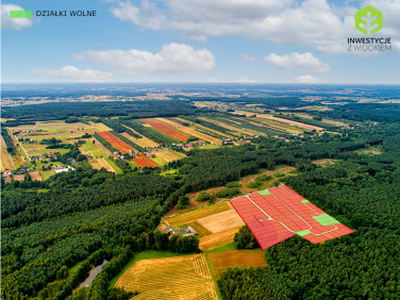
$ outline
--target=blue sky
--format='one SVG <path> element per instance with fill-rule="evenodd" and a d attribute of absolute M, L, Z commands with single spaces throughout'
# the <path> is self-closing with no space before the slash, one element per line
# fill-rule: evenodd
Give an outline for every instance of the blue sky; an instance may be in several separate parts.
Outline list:
<path fill-rule="evenodd" d="M 327 2 L 323 0 L 202 0 L 82 1 L 23 1 L 2 2 L 2 82 L 7 83 L 52 82 L 214 82 L 267 83 L 398 84 L 400 80 L 400 0 L 388 1 L 341 1 Z M 368 4 L 384 12 L 384 27 L 372 37 L 392 37 L 392 51 L 378 53 L 366 51 L 348 53 L 346 45 L 347 37 L 367 37 L 354 28 L 354 12 Z M 8 9 L 18 9 L 18 7 L 34 11 L 41 10 L 97 10 L 97 17 L 34 17 L 30 20 L 8 19 Z"/>

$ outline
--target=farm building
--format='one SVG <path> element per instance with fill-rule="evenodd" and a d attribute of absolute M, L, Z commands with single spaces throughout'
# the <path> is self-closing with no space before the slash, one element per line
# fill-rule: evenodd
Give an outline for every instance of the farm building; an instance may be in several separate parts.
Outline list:
<path fill-rule="evenodd" d="M 6 178 L 13 175 L 13 174 L 10 170 L 6 170 L 2 175 L 5 179 Z"/>
<path fill-rule="evenodd" d="M 197 234 L 197 231 L 193 228 L 190 226 L 186 228 L 185 231 L 185 232 L 190 233 Z"/>
<path fill-rule="evenodd" d="M 195 236 L 197 233 L 186 233 L 188 234 L 184 234 L 183 237 Z"/>

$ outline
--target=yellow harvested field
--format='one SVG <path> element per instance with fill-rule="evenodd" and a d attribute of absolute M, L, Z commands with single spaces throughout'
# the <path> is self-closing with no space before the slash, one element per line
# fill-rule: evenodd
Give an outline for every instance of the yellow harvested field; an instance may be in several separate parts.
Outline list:
<path fill-rule="evenodd" d="M 138 291 L 140 294 L 132 298 L 136 300 L 143 299 L 149 300 L 188 299 L 199 300 L 214 299 L 218 299 L 214 283 L 204 255 L 202 254 L 189 255 L 163 258 L 139 260 L 120 277 L 115 286 L 120 288 L 124 288 L 127 291 Z"/>
<path fill-rule="evenodd" d="M 225 245 L 229 243 L 234 242 L 234 237 L 235 235 L 239 230 L 242 226 L 238 226 L 238 227 L 233 228 L 220 232 L 202 237 L 199 240 L 199 248 L 204 251 L 208 251 L 221 246 Z"/>
<path fill-rule="evenodd" d="M 213 233 L 217 233 L 223 231 L 236 227 L 246 225 L 234 209 L 230 209 L 230 210 L 215 214 L 207 217 L 201 218 L 197 220 L 200 224 Z"/>
<path fill-rule="evenodd" d="M 136 138 L 132 136 L 125 132 L 124 132 L 120 134 L 122 135 L 130 140 L 136 144 L 142 147 L 147 148 L 157 147 L 159 144 L 148 138 L 141 135 L 143 137 L 141 138 Z M 132 130 L 134 133 L 134 130 L 130 128 L 128 129 Z M 125 127 L 127 127 L 126 125 Z"/>
<path fill-rule="evenodd" d="M 25 175 L 14 175 L 13 177 L 14 181 L 24 181 L 25 177 Z"/>
<path fill-rule="evenodd" d="M 263 249 L 257 249 L 255 250 L 239 250 L 216 252 L 211 252 L 207 254 L 213 273 L 217 280 L 220 278 L 220 274 L 226 271 L 230 268 L 244 268 L 264 266 L 268 264 L 267 263 L 264 253 Z"/>
<path fill-rule="evenodd" d="M 37 180 L 38 181 L 42 181 L 42 177 L 40 175 L 38 171 L 33 171 L 35 172 L 29 172 L 30 176 L 31 176 L 31 180 L 33 181 Z"/>
<path fill-rule="evenodd" d="M 206 141 L 211 142 L 217 144 L 221 144 L 222 140 L 216 138 L 200 132 L 198 132 L 190 128 L 173 121 L 163 118 L 155 118 L 155 119 L 183 132 L 197 137 Z"/>
<path fill-rule="evenodd" d="M 1 172 L 3 172 L 6 170 L 15 170 L 16 168 L 16 166 L 10 154 L 10 153 L 7 152 L 7 148 L 2 136 L 0 136 L 1 148 Z"/>
<path fill-rule="evenodd" d="M 166 162 L 168 163 L 169 162 L 181 159 L 186 157 L 186 155 L 182 153 L 172 150 L 167 150 L 163 151 L 159 151 L 153 152 L 155 155 L 155 156 L 160 158 Z"/>
<path fill-rule="evenodd" d="M 212 123 L 213 123 L 230 130 L 233 131 L 239 132 L 248 135 L 254 135 L 254 133 L 237 128 L 224 123 L 220 122 L 210 119 L 204 117 L 200 117 L 198 118 Z"/>
<path fill-rule="evenodd" d="M 96 132 L 106 131 L 110 131 L 113 130 L 104 124 L 100 122 L 98 123 L 93 122 L 89 122 L 89 124 L 90 124 L 94 127 Z"/>
<path fill-rule="evenodd" d="M 288 124 L 294 126 L 310 130 L 323 130 L 324 128 L 312 125 L 306 124 L 299 122 L 281 118 L 275 117 L 271 114 L 263 114 L 251 112 L 241 111 L 235 111 L 234 114 L 239 114 L 248 116 L 252 116 L 256 115 L 256 117 L 258 117 L 277 121 Z"/>
<path fill-rule="evenodd" d="M 199 235 L 203 236 L 207 235 L 212 234 L 208 229 L 201 225 L 198 221 L 194 221 L 194 222 L 189 223 L 184 227 L 190 226 L 194 228 L 197 232 Z"/>
<path fill-rule="evenodd" d="M 99 158 L 98 160 L 97 158 L 97 162 L 100 166 L 100 170 L 101 168 L 105 168 L 107 171 L 115 173 L 117 172 L 106 162 L 104 158 Z"/>
<path fill-rule="evenodd" d="M 195 221 L 201 218 L 225 211 L 230 210 L 231 208 L 227 203 L 227 201 L 223 202 L 221 202 L 185 213 L 178 215 L 165 219 L 164 220 L 165 224 L 166 222 L 170 227 L 177 226 Z"/>

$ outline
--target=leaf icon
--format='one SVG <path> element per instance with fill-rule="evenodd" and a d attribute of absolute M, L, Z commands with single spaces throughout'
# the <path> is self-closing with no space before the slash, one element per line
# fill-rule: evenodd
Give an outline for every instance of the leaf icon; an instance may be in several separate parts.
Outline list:
<path fill-rule="evenodd" d="M 367 6 L 357 12 L 355 16 L 355 25 L 356 29 L 357 29 L 365 34 L 370 35 L 378 31 L 382 28 L 383 24 L 383 17 L 382 12 L 376 9 L 371 6 Z"/>

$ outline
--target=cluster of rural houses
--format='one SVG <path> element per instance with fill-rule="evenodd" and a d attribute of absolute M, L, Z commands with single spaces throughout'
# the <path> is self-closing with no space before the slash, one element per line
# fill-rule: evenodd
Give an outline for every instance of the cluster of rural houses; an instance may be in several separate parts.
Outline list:
<path fill-rule="evenodd" d="M 180 235 L 181 233 L 186 232 L 186 233 L 181 236 L 186 237 L 197 235 L 198 234 L 196 230 L 193 227 L 189 226 L 187 228 L 183 229 L 182 228 L 176 229 L 171 228 L 173 227 L 167 226 L 165 230 L 170 233 L 176 235 Z"/>

